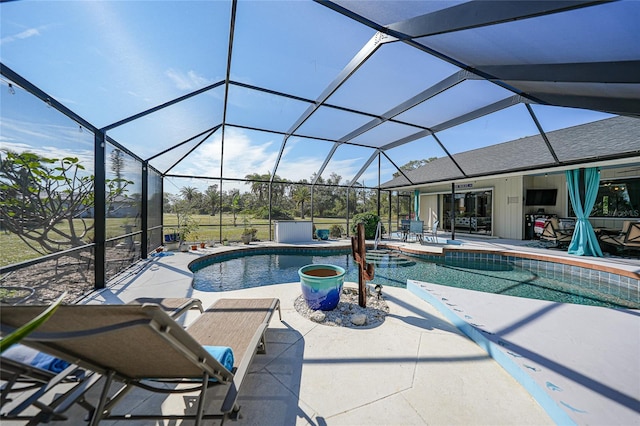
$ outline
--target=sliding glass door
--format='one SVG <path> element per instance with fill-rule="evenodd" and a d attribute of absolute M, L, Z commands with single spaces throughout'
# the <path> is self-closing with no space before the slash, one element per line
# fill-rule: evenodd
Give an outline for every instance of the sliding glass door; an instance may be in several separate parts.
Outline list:
<path fill-rule="evenodd" d="M 456 193 L 454 206 L 455 212 L 455 226 L 456 232 L 478 233 L 481 234 L 491 235 L 492 231 L 492 190 L 482 190 Z M 444 219 L 443 227 L 447 230 L 451 230 L 451 218 L 452 194 L 442 194 L 443 201 L 442 206 L 443 210 L 442 215 Z"/>

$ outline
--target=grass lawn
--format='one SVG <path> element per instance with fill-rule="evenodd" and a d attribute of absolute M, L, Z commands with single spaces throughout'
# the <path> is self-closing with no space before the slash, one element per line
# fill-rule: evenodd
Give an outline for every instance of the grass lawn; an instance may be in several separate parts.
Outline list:
<path fill-rule="evenodd" d="M 30 248 L 15 234 L 2 231 L 0 234 L 0 266 L 4 266 L 35 258 L 42 256 Z"/>
<path fill-rule="evenodd" d="M 236 215 L 235 222 L 232 214 L 224 213 L 222 218 L 218 215 L 214 216 L 208 215 L 192 215 L 193 219 L 200 224 L 198 228 L 192 235 L 187 236 L 187 241 L 218 241 L 225 238 L 231 241 L 240 241 L 244 226 L 245 217 L 241 215 Z M 41 255 L 29 247 L 15 234 L 0 231 L 0 266 L 5 266 L 40 257 Z M 108 239 L 120 236 L 130 232 L 134 232 L 139 229 L 140 224 L 132 218 L 108 218 L 106 233 Z M 256 238 L 264 241 L 274 237 L 275 221 L 272 225 L 271 234 L 268 220 L 246 217 L 249 227 L 257 229 Z M 314 224 L 317 229 L 330 229 L 334 223 L 341 226 L 346 233 L 346 219 L 340 218 L 320 218 L 314 217 Z M 164 226 L 163 235 L 177 230 L 177 218 L 175 214 L 163 214 Z M 76 219 L 75 228 L 80 230 L 82 219 Z M 92 241 L 93 232 L 86 239 L 87 244 Z M 68 226 L 65 230 L 61 225 L 61 230 L 68 232 Z M 91 220 L 85 220 L 89 226 Z M 307 216 L 304 220 L 310 220 Z"/>
<path fill-rule="evenodd" d="M 0 266 L 5 266 L 40 257 L 43 255 L 32 249 L 15 234 L 3 231 L 0 234 Z M 106 237 L 110 238 L 125 234 L 129 224 L 133 224 L 135 219 L 129 218 L 107 218 Z M 74 225 L 77 233 L 83 228 L 82 219 L 74 219 Z M 60 223 L 59 228 L 62 232 L 69 233 L 69 227 Z M 91 231 L 85 239 L 87 244 L 91 243 L 93 238 L 93 231 Z M 85 219 L 86 226 L 92 225 L 92 219 Z M 134 232 L 134 229 L 129 232 Z"/>
<path fill-rule="evenodd" d="M 240 241 L 244 226 L 244 216 L 237 215 L 235 222 L 232 214 L 224 213 L 221 220 L 219 215 L 214 216 L 208 215 L 192 215 L 191 217 L 200 225 L 195 233 L 186 237 L 190 241 L 201 240 L 208 241 L 212 240 L 215 241 L 226 238 L 230 241 Z M 268 219 L 258 219 L 247 217 L 248 227 L 257 229 L 256 238 L 260 240 L 270 240 L 269 223 Z M 317 228 L 324 228 L 328 229 L 334 224 L 341 225 L 346 233 L 346 220 L 339 218 L 314 218 L 314 223 Z M 177 218 L 175 214 L 164 214 L 164 218 L 165 234 L 177 229 Z M 272 223 L 271 235 L 273 236 L 275 223 Z M 303 220 L 310 220 L 308 217 Z"/>
<path fill-rule="evenodd" d="M 221 237 L 226 238 L 230 241 L 240 241 L 242 232 L 244 228 L 244 216 L 237 214 L 235 222 L 232 214 L 224 213 L 222 217 L 222 227 L 220 227 L 221 216 L 201 215 L 192 215 L 193 219 L 199 223 L 198 229 L 191 235 L 186 238 L 190 241 L 220 241 Z M 29 247 L 15 234 L 2 231 L 0 235 L 0 266 L 5 266 L 43 256 Z M 127 233 L 136 231 L 140 225 L 131 218 L 108 218 L 106 232 L 107 238 L 113 238 Z M 269 220 L 265 219 L 258 219 L 247 217 L 248 226 L 257 229 L 256 238 L 260 240 L 270 240 Z M 318 229 L 330 229 L 333 224 L 341 225 L 346 233 L 346 220 L 339 218 L 314 218 L 314 223 Z M 175 214 L 164 214 L 164 234 L 177 230 L 177 218 Z M 76 219 L 75 226 L 80 229 L 82 219 Z M 92 241 L 93 232 L 86 239 L 87 244 Z M 65 230 L 61 225 L 62 230 L 69 232 L 68 226 Z M 273 239 L 274 230 L 270 231 Z M 90 219 L 85 222 L 90 224 Z M 276 225 L 272 222 L 272 228 Z M 306 220 L 310 220 L 307 216 Z"/>

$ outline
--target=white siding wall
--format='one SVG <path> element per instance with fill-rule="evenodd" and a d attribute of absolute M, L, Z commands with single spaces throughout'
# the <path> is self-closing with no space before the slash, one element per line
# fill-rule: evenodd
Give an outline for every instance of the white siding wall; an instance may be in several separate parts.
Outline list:
<path fill-rule="evenodd" d="M 432 225 L 435 220 L 440 220 L 440 215 L 438 211 L 438 195 L 421 195 L 420 200 L 420 212 L 419 219 L 423 221 L 425 229 L 431 229 Z M 442 222 L 439 227 L 442 228 Z"/>
<path fill-rule="evenodd" d="M 514 239 L 522 239 L 524 232 L 523 193 L 523 176 L 521 176 L 492 179 L 494 190 L 494 198 L 493 235 L 503 238 Z"/>

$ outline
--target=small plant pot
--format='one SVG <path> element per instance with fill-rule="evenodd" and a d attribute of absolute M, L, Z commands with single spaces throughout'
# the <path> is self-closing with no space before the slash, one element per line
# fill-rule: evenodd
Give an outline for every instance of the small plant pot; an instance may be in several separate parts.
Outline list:
<path fill-rule="evenodd" d="M 318 229 L 316 232 L 317 238 L 321 240 L 328 240 L 329 238 L 329 230 L 327 229 Z"/>
<path fill-rule="evenodd" d="M 203 249 L 206 247 L 206 243 L 205 242 L 201 242 L 200 244 L 200 248 Z"/>
<path fill-rule="evenodd" d="M 163 251 L 163 247 L 159 247 L 154 250 L 158 253 L 162 252 Z"/>
<path fill-rule="evenodd" d="M 165 243 L 165 247 L 167 251 L 175 251 L 179 249 L 179 242 L 177 241 L 171 241 L 173 242 L 169 242 Z"/>
<path fill-rule="evenodd" d="M 198 246 L 194 244 L 195 245 L 191 245 L 191 250 L 196 251 L 198 247 Z"/>
<path fill-rule="evenodd" d="M 252 235 L 248 234 L 243 234 L 242 236 L 241 234 L 241 239 L 244 244 L 248 244 L 250 243 L 252 239 Z"/>
<path fill-rule="evenodd" d="M 335 309 L 339 302 L 344 282 L 345 273 L 345 269 L 339 266 L 327 264 L 312 264 L 301 267 L 298 272 L 300 278 L 302 293 L 305 300 L 310 309 L 328 311 Z"/>

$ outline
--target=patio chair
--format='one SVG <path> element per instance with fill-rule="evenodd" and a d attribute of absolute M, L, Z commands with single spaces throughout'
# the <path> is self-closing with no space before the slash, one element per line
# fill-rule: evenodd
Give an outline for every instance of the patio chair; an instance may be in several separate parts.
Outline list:
<path fill-rule="evenodd" d="M 84 399 L 84 395 L 102 376 L 83 369 L 76 365 L 20 344 L 15 344 L 5 351 L 0 358 L 0 378 L 3 382 L 0 388 L 0 420 L 28 420 L 30 424 L 45 423 L 51 420 L 66 420 L 65 412 L 75 403 L 88 410 L 90 416 L 96 408 Z M 177 319 L 190 309 L 198 309 L 202 312 L 202 301 L 194 298 L 139 298 L 130 303 L 141 305 L 145 303 L 156 303 L 173 318 Z M 24 414 L 31 407 L 35 407 L 40 411 Z M 46 402 L 47 395 L 55 392 L 55 396 Z M 3 304 L 2 310 L 6 309 Z"/>
<path fill-rule="evenodd" d="M 105 378 L 101 394 L 91 421 L 95 425 L 101 420 L 193 419 L 197 425 L 204 419 L 224 419 L 235 416 L 239 409 L 236 403 L 238 393 L 256 352 L 265 353 L 264 334 L 275 309 L 280 310 L 278 298 L 264 299 L 221 299 L 199 316 L 191 325 L 184 329 L 157 304 L 95 305 L 61 305 L 51 318 L 25 339 L 25 344 L 71 362 L 75 362 L 81 367 L 101 375 Z M 172 393 L 201 392 L 196 414 L 174 415 L 153 414 L 147 415 L 111 414 L 117 404 L 134 386 L 153 392 Z M 3 334 L 9 332 L 25 323 L 42 311 L 43 306 L 4 306 L 0 317 Z M 205 414 L 206 390 L 215 385 L 227 387 L 220 414 Z M 221 348 L 230 349 L 236 361 L 226 366 L 211 353 Z M 111 385 L 115 382 L 122 385 L 113 396 L 109 397 Z M 177 385 L 186 383 L 191 386 L 166 386 L 167 383 Z"/>
<path fill-rule="evenodd" d="M 411 221 L 407 219 L 402 219 L 401 221 L 401 225 L 400 229 L 401 233 L 401 237 L 402 241 L 407 241 L 410 229 L 410 225 Z"/>
<path fill-rule="evenodd" d="M 428 235 L 425 235 L 423 239 L 424 242 L 431 242 L 436 243 L 438 242 L 437 235 L 437 229 L 439 225 L 439 221 L 435 220 L 432 225 L 431 229 Z"/>
<path fill-rule="evenodd" d="M 545 224 L 539 239 L 549 241 L 555 243 L 555 247 L 561 247 L 568 246 L 571 242 L 573 235 L 573 228 L 566 229 L 562 229 L 557 218 L 553 217 L 548 219 Z"/>
<path fill-rule="evenodd" d="M 613 247 L 618 251 L 624 252 L 627 251 L 640 251 L 640 222 L 635 222 L 625 221 L 621 233 L 617 235 L 600 235 L 600 241 Z"/>

